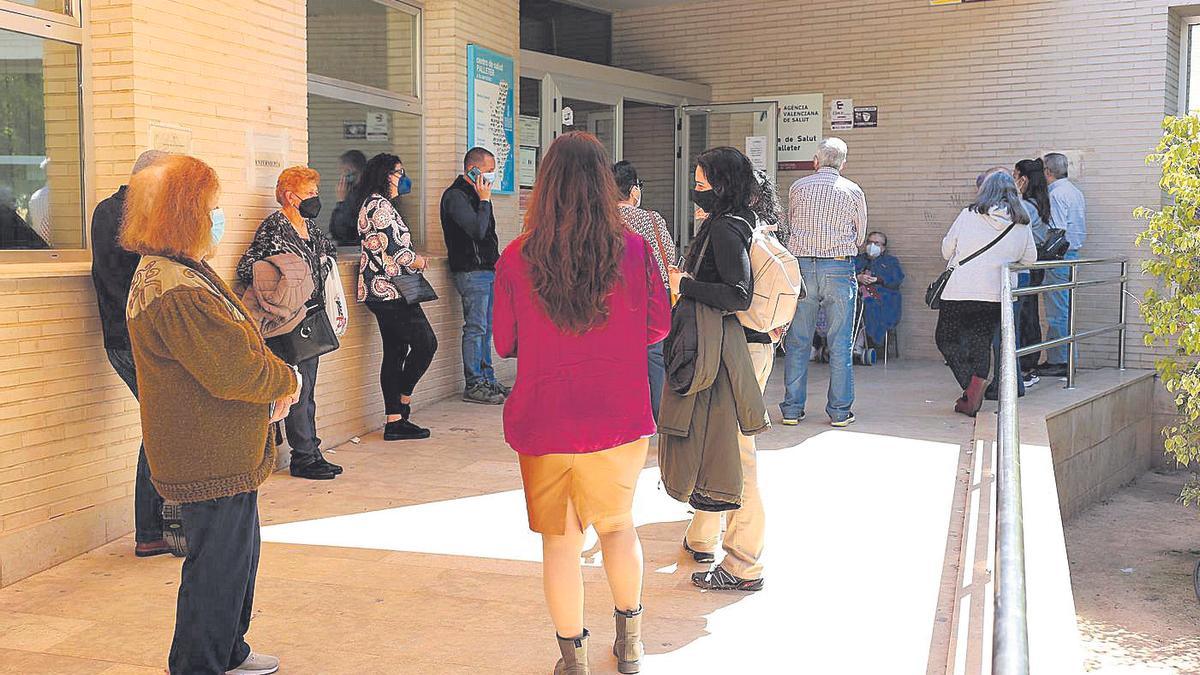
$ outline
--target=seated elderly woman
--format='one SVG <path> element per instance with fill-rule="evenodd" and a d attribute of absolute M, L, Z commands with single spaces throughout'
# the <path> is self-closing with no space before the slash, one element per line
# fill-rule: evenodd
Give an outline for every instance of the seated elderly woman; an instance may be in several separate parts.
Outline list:
<path fill-rule="evenodd" d="M 183 531 L 189 544 L 178 593 L 174 638 L 168 660 L 172 675 L 263 675 L 278 671 L 278 658 L 253 653 L 245 640 L 251 616 L 260 546 L 257 490 L 275 467 L 275 447 L 267 425 L 284 417 L 302 387 L 300 374 L 270 352 L 245 306 L 205 260 L 215 252 L 225 230 L 225 217 L 219 205 L 220 187 L 216 172 L 202 161 L 185 155 L 170 155 L 132 177 L 127 193 L 125 221 L 120 236 L 121 246 L 142 256 L 132 282 L 127 305 L 127 324 L 137 372 L 144 447 L 154 485 L 166 500 L 181 503 Z"/>
<path fill-rule="evenodd" d="M 901 294 L 899 289 L 906 277 L 898 259 L 887 252 L 888 239 L 884 233 L 876 231 L 868 235 L 862 252 L 855 258 L 856 271 L 863 308 L 863 320 L 866 337 L 872 347 L 884 344 L 886 334 L 896 328 L 901 318 Z"/>

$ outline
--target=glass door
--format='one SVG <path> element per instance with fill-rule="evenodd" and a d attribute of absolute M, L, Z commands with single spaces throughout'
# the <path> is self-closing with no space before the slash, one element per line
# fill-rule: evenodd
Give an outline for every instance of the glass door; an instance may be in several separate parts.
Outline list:
<path fill-rule="evenodd" d="M 681 247 L 691 241 L 698 226 L 694 217 L 694 207 L 691 203 L 690 192 L 694 185 L 695 159 L 707 149 L 723 146 L 735 147 L 747 155 L 756 168 L 765 170 L 773 182 L 777 176 L 777 134 L 778 104 L 772 100 L 764 102 L 737 103 L 682 107 L 679 112 L 678 127 L 681 133 L 676 155 L 677 184 L 675 235 Z"/>
<path fill-rule="evenodd" d="M 618 105 L 614 104 L 592 101 L 564 96 L 562 100 L 562 132 L 579 131 L 589 132 L 597 136 L 607 149 L 610 159 L 616 162 L 617 152 L 616 117 Z"/>

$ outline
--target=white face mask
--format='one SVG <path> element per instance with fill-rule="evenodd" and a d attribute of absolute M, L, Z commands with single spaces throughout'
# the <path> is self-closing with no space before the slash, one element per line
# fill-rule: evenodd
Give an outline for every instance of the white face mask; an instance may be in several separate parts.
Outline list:
<path fill-rule="evenodd" d="M 882 247 L 875 243 L 867 244 L 866 251 L 867 255 L 872 258 L 878 258 L 882 253 Z"/>
<path fill-rule="evenodd" d="M 498 174 L 494 171 L 490 172 L 482 173 L 483 180 L 490 185 L 495 183 L 497 175 Z"/>

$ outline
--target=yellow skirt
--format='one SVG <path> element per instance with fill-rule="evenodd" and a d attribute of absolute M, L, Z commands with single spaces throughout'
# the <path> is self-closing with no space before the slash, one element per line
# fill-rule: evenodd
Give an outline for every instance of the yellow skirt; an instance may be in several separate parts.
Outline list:
<path fill-rule="evenodd" d="M 562 535 L 565 531 L 568 499 L 574 504 L 582 530 L 594 525 L 598 533 L 613 532 L 633 526 L 632 509 L 636 483 L 647 458 L 649 439 L 641 439 L 634 442 L 598 452 L 578 454 L 551 454 L 539 456 L 519 455 L 530 529 L 541 534 Z"/>

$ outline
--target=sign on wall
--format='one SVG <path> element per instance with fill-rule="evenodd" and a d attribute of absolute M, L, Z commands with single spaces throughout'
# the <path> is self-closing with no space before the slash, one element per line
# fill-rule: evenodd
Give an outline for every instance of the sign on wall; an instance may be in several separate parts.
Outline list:
<path fill-rule="evenodd" d="M 280 174 L 287 165 L 288 134 L 271 134 L 248 130 L 247 137 L 248 156 L 247 181 L 251 187 L 262 189 L 274 189 Z"/>
<path fill-rule="evenodd" d="M 468 45 L 468 97 L 467 116 L 468 146 L 486 148 L 496 156 L 498 181 L 493 191 L 498 194 L 511 194 L 515 191 L 516 176 L 513 147 L 515 122 L 513 96 L 514 92 L 514 63 L 512 58 L 475 45 Z"/>
<path fill-rule="evenodd" d="M 878 106 L 860 106 L 854 108 L 854 128 L 873 128 L 878 126 Z"/>
<path fill-rule="evenodd" d="M 778 147 L 778 169 L 784 171 L 812 169 L 812 162 L 823 134 L 823 94 L 813 94 L 793 95 L 770 97 L 757 97 L 756 101 L 773 100 L 779 102 Z"/>
<path fill-rule="evenodd" d="M 520 149 L 519 160 L 519 183 L 521 187 L 533 187 L 536 181 L 537 167 L 537 163 L 539 151 L 538 147 L 521 145 Z"/>
<path fill-rule="evenodd" d="M 765 171 L 767 170 L 768 142 L 766 136 L 747 136 L 745 140 L 746 151 L 746 155 L 750 160 L 755 169 Z"/>
<path fill-rule="evenodd" d="M 854 108 L 852 99 L 834 99 L 831 104 L 831 129 L 834 131 L 841 131 L 853 128 L 853 110 Z"/>
<path fill-rule="evenodd" d="M 191 154 L 192 142 L 192 131 L 184 127 L 151 122 L 149 126 L 150 136 L 150 149 L 173 153 L 186 154 Z"/>
<path fill-rule="evenodd" d="M 367 116 L 365 133 L 367 142 L 388 142 L 390 139 L 390 130 L 391 122 L 389 113 L 385 111 L 370 111 Z"/>

